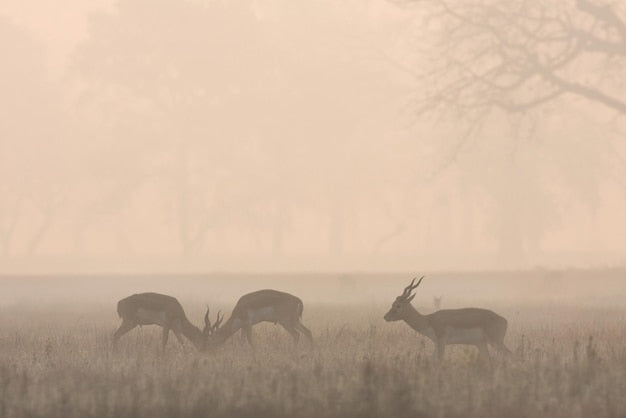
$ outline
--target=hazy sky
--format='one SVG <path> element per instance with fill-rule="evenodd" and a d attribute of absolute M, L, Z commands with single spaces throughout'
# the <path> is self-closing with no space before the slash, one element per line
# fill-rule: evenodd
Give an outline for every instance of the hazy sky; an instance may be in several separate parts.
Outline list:
<path fill-rule="evenodd" d="M 419 12 L 383 1 L 241 2 L 236 7 L 226 2 L 146 0 L 52 2 L 5 0 L 0 6 L 0 20 L 11 62 L 4 70 L 2 106 L 9 116 L 2 137 L 0 240 L 4 271 L 44 270 L 205 269 L 219 270 L 440 269 L 622 264 L 626 259 L 625 187 L 624 150 L 605 110 L 567 98 L 551 111 L 531 113 L 519 126 L 503 115 L 491 117 L 470 145 L 456 145 L 465 132 L 460 125 L 414 115 L 415 98 L 428 88 L 413 77 L 431 61 L 423 52 Z"/>
<path fill-rule="evenodd" d="M 83 41 L 88 34 L 88 15 L 100 11 L 113 10 L 116 2 L 112 0 L 92 0 L 88 1 L 72 0 L 65 1 L 61 6 L 58 2 L 47 0 L 28 0 L 24 1 L 12 0 L 5 0 L 0 6 L 0 13 L 25 28 L 40 42 L 45 46 L 45 52 L 50 71 L 57 75 L 63 71 L 69 55 L 79 42 Z"/>

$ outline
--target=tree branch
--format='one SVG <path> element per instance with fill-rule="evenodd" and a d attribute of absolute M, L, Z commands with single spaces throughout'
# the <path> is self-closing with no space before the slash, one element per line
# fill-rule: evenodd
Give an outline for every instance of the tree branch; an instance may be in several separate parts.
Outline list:
<path fill-rule="evenodd" d="M 622 40 L 626 42 L 626 23 L 620 19 L 620 17 L 616 15 L 613 9 L 609 6 L 598 6 L 586 0 L 576 0 L 576 7 L 580 10 L 592 16 L 598 20 L 616 29 L 621 36 Z"/>
<path fill-rule="evenodd" d="M 553 73 L 549 71 L 544 71 L 542 74 L 544 78 L 563 90 L 568 92 L 602 104 L 623 114 L 626 114 L 626 102 L 606 94 L 600 91 L 577 83 L 564 80 Z"/>

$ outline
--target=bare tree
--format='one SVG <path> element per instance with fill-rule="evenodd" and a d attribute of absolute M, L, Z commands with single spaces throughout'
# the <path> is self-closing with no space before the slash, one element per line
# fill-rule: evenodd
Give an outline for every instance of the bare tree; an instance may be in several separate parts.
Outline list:
<path fill-rule="evenodd" d="M 623 91 L 625 80 L 622 69 L 626 63 L 626 8 L 617 3 L 610 5 L 591 0 L 560 1 L 522 0 L 496 0 L 478 1 L 441 0 L 433 2 L 415 2 L 421 6 L 427 4 L 426 21 L 438 36 L 430 57 L 432 61 L 427 74 L 420 74 L 428 88 L 416 98 L 418 111 L 447 110 L 476 122 L 496 109 L 511 113 L 521 113 L 547 105 L 567 96 L 581 98 L 593 104 L 603 105 L 610 111 L 622 115 L 626 112 Z"/>
<path fill-rule="evenodd" d="M 546 134 L 541 129 L 542 123 L 552 118 L 584 113 L 603 125 L 626 114 L 624 66 L 626 62 L 626 7 L 616 2 L 610 4 L 595 0 L 548 1 L 534 0 L 409 0 L 400 2 L 414 9 L 418 18 L 414 49 L 424 58 L 417 64 L 407 64 L 402 60 L 388 60 L 397 68 L 411 75 L 417 84 L 410 107 L 420 117 L 432 115 L 439 121 L 453 121 L 454 128 L 448 144 L 443 137 L 437 138 L 444 153 L 437 161 L 430 177 L 434 178 L 452 165 L 464 166 L 462 156 L 466 150 L 487 147 L 504 162 L 510 175 L 502 177 L 515 184 L 503 185 L 501 179 L 494 178 L 483 185 L 497 204 L 497 225 L 494 231 L 499 241 L 500 252 L 516 259 L 536 243 L 543 229 L 539 226 L 529 235 L 517 207 L 511 207 L 518 197 L 513 190 L 522 188 L 530 201 L 543 202 L 542 213 L 550 212 L 556 203 L 544 189 L 545 184 L 535 182 L 518 154 L 524 140 Z M 605 141 L 607 149 L 585 159 L 585 172 L 594 171 L 593 164 L 607 164 L 609 141 Z M 586 146 L 571 140 L 567 146 L 569 158 L 579 160 Z M 588 180 L 573 185 L 582 197 L 590 188 Z M 494 135 L 494 126 L 503 131 L 496 135 L 501 147 L 488 142 L 486 137 Z M 553 159 L 560 160 L 563 148 L 554 150 Z M 502 128 L 508 119 L 509 130 Z M 531 161 L 538 161 L 539 156 L 532 156 Z M 571 175 L 563 170 L 562 177 Z M 587 136 L 595 141 L 597 135 Z"/>

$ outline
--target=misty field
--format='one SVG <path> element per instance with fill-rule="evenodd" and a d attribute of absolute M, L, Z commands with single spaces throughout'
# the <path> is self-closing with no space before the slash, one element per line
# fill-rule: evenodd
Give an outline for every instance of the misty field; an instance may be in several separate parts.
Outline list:
<path fill-rule="evenodd" d="M 249 416 L 306 417 L 400 416 L 449 417 L 487 416 L 570 417 L 617 417 L 626 415 L 626 310 L 624 303 L 595 304 L 581 296 L 560 300 L 522 295 L 514 300 L 513 291 L 501 302 L 492 291 L 479 300 L 458 292 L 460 283 L 472 284 L 474 290 L 486 284 L 470 280 L 435 289 L 444 291 L 444 308 L 475 305 L 494 309 L 510 320 L 506 343 L 515 355 L 509 360 L 494 355 L 491 366 L 480 363 L 474 347 L 448 347 L 443 365 L 432 360 L 433 345 L 403 323 L 386 323 L 381 318 L 403 284 L 397 275 L 372 290 L 373 277 L 363 281 L 363 288 L 357 279 L 289 281 L 290 290 L 300 295 L 305 302 L 303 321 L 313 332 L 317 345 L 310 347 L 303 339 L 296 348 L 284 329 L 270 324 L 254 327 L 257 349 L 253 351 L 238 334 L 213 353 L 197 353 L 189 343 L 182 346 L 172 337 L 164 354 L 160 352 L 160 328 L 152 326 L 134 330 L 122 338 L 118 352 L 111 351 L 110 336 L 120 323 L 115 310 L 116 294 L 126 295 L 153 282 L 152 290 L 167 289 L 182 302 L 191 321 L 199 325 L 204 308 L 203 294 L 220 282 L 212 279 L 206 284 L 200 279 L 172 283 L 143 281 L 92 282 L 93 293 L 82 281 L 2 281 L 3 292 L 0 313 L 0 416 L 119 417 Z M 240 288 L 251 288 L 252 278 L 227 283 L 208 302 L 228 313 Z M 430 290 L 424 290 L 413 304 L 424 313 L 433 311 Z M 308 303 L 305 289 L 327 284 L 332 292 L 313 295 Z M 285 287 L 287 282 L 272 282 L 267 278 L 259 281 L 261 286 Z M 614 290 L 608 300 L 617 301 L 616 295 Z M 445 297 L 457 289 L 457 297 Z M 541 279 L 542 286 L 555 286 Z"/>

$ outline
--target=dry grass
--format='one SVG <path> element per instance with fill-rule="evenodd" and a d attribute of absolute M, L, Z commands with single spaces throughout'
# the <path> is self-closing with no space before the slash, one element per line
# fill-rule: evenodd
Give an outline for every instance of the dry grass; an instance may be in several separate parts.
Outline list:
<path fill-rule="evenodd" d="M 128 417 L 245 416 L 308 417 L 416 417 L 504 417 L 613 417 L 626 416 L 626 309 L 567 308 L 518 306 L 497 309 L 510 320 L 507 343 L 517 356 L 512 361 L 495 358 L 491 368 L 478 363 L 475 349 L 458 347 L 448 350 L 444 364 L 439 366 L 431 360 L 432 346 L 403 323 L 387 324 L 380 319 L 386 306 L 348 306 L 308 305 L 303 320 L 313 331 L 318 346 L 310 350 L 304 341 L 295 349 L 283 329 L 265 324 L 254 329 L 260 347 L 254 352 L 237 336 L 214 354 L 199 354 L 171 339 L 166 354 L 159 354 L 159 329 L 151 327 L 135 330 L 122 339 L 119 352 L 110 352 L 110 336 L 118 324 L 113 303 L 71 308 L 15 305 L 0 311 L 0 417 Z M 201 305 L 188 312 L 192 321 L 200 317 Z"/>

